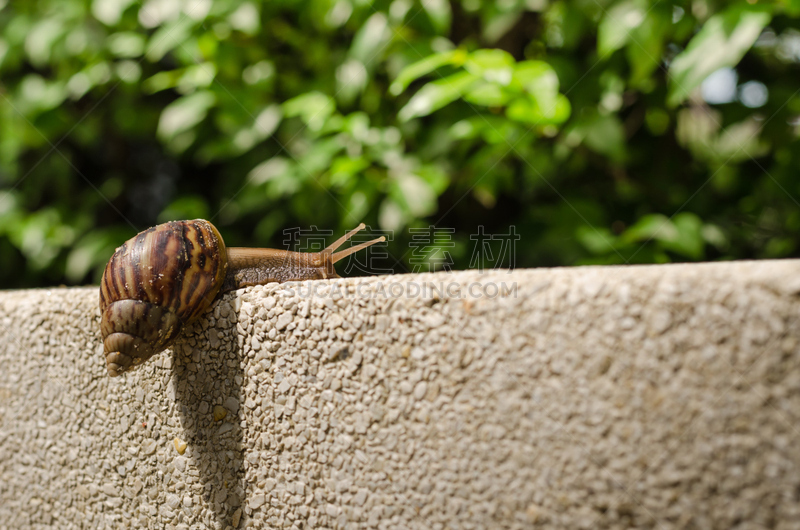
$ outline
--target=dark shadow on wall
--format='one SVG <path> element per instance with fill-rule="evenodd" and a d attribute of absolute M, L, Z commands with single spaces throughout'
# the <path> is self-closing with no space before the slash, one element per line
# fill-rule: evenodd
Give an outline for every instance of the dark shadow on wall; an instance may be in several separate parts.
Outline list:
<path fill-rule="evenodd" d="M 203 489 L 202 493 L 203 503 L 213 515 L 214 521 L 202 521 L 212 527 L 227 528 L 247 518 L 243 515 L 245 496 L 243 457 L 243 435 L 239 419 L 240 400 L 242 395 L 241 385 L 244 377 L 241 367 L 242 354 L 238 344 L 236 326 L 238 315 L 230 298 L 226 297 L 213 305 L 210 311 L 185 332 L 173 349 L 175 394 L 179 408 L 184 440 L 188 445 L 186 454 L 189 458 L 186 474 L 198 473 Z"/>

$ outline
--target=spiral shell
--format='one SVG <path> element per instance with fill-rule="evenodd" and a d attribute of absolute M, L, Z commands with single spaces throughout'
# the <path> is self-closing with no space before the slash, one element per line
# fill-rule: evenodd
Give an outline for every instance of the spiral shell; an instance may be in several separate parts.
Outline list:
<path fill-rule="evenodd" d="M 159 225 L 142 232 L 119 247 L 105 268 L 100 289 L 101 330 L 109 375 L 116 376 L 170 346 L 184 326 L 206 311 L 215 298 L 225 280 L 227 265 L 227 252 L 221 236 L 210 222 L 199 220 L 175 221 Z"/>

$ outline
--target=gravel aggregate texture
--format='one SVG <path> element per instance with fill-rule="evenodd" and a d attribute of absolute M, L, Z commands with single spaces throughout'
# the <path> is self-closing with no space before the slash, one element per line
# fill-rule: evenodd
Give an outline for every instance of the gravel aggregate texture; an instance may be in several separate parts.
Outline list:
<path fill-rule="evenodd" d="M 0 528 L 654 528 L 800 528 L 800 260 L 680 265 L 572 268 L 386 276 L 261 286 L 227 294 L 182 334 L 176 346 L 116 379 L 107 376 L 99 334 L 98 288 L 63 288 L 0 292 Z"/>

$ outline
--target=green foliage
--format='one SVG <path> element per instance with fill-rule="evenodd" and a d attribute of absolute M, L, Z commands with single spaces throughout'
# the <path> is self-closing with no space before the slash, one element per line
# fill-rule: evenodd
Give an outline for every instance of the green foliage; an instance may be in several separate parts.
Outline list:
<path fill-rule="evenodd" d="M 701 29 L 691 40 L 684 51 L 675 58 L 670 67 L 671 76 L 668 103 L 673 106 L 680 103 L 713 72 L 725 66 L 735 66 L 752 46 L 766 25 L 770 22 L 772 7 L 768 5 L 734 4 L 720 13 L 709 18 Z"/>
<path fill-rule="evenodd" d="M 455 229 L 448 251 L 457 269 L 470 266 L 479 224 L 489 233 L 507 233 L 511 224 L 521 236 L 512 266 L 635 263 L 797 256 L 800 251 L 800 119 L 800 4 L 796 1 L 514 0 L 506 1 L 206 0 L 0 0 L 0 287 L 96 282 L 113 248 L 141 229 L 172 218 L 206 217 L 218 225 L 229 244 L 283 246 L 283 228 L 316 226 L 341 232 L 363 221 L 377 230 L 391 230 L 390 258 L 379 265 L 399 272 L 414 267 L 411 230 L 432 226 Z"/>

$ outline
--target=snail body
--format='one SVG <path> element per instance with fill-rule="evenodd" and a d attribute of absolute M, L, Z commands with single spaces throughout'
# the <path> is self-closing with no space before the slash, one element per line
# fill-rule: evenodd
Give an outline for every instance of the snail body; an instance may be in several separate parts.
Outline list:
<path fill-rule="evenodd" d="M 208 221 L 198 219 L 165 223 L 139 233 L 117 249 L 104 270 L 100 291 L 101 329 L 108 372 L 112 378 L 141 363 L 170 346 L 176 339 L 183 328 L 204 313 L 218 296 L 226 292 L 247 286 L 286 281 L 337 278 L 334 263 L 361 249 L 386 239 L 382 237 L 335 253 L 337 248 L 365 226 L 360 225 L 320 252 L 304 253 L 273 249 L 226 247 L 217 229 Z"/>

